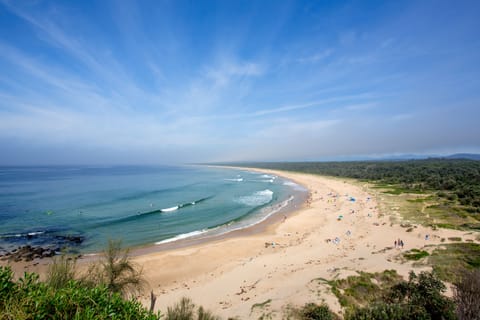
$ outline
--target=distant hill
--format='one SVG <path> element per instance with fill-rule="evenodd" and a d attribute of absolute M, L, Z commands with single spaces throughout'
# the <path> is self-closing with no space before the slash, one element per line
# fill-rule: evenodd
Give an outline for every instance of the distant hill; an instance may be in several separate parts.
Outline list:
<path fill-rule="evenodd" d="M 444 157 L 444 158 L 449 159 L 463 159 L 476 160 L 480 160 L 480 154 L 479 154 L 459 153 L 458 154 L 454 154 L 449 156 Z"/>

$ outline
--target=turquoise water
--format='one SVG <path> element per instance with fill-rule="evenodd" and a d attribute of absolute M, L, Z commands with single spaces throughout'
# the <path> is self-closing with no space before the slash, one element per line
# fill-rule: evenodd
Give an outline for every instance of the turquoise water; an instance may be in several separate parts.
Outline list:
<path fill-rule="evenodd" d="M 24 244 L 61 247 L 67 246 L 81 252 L 92 252 L 100 250 L 109 239 L 121 239 L 124 245 L 129 247 L 150 244 L 169 242 L 184 238 L 208 236 L 246 227 L 255 224 L 289 204 L 299 192 L 304 192 L 300 186 L 275 176 L 241 170 L 195 166 L 136 167 L 132 166 L 114 167 L 66 167 L 0 167 L 0 248 L 7 249 Z"/>

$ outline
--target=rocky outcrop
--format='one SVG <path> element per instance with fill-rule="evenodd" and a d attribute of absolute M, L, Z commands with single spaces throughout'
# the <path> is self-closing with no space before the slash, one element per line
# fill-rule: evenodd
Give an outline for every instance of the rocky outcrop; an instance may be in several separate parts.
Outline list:
<path fill-rule="evenodd" d="M 61 251 L 61 248 L 53 248 L 33 247 L 29 245 L 25 245 L 7 252 L 0 254 L 0 259 L 5 260 L 17 262 L 22 261 L 31 261 L 35 259 L 41 259 L 46 258 L 53 257 L 56 253 Z"/>

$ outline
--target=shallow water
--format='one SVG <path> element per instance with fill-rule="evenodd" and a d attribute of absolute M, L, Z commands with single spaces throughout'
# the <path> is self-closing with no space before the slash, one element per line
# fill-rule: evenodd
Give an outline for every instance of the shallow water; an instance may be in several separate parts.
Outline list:
<path fill-rule="evenodd" d="M 253 225 L 286 206 L 291 202 L 296 193 L 305 191 L 296 184 L 275 176 L 241 170 L 195 166 L 164 166 L 158 167 L 118 166 L 110 167 L 65 166 L 61 167 L 0 167 L 0 247 L 7 249 L 26 244 L 59 247 L 68 246 L 79 252 L 94 252 L 104 247 L 108 239 L 121 239 L 126 247 L 168 242 L 209 233 L 223 233 Z"/>

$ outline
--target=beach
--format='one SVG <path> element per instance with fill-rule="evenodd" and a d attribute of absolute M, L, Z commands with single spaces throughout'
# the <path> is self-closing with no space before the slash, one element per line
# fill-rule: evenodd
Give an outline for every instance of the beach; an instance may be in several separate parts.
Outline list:
<path fill-rule="evenodd" d="M 260 170 L 267 173 L 281 176 L 299 183 L 309 189 L 309 197 L 305 204 L 286 218 L 279 219 L 258 233 L 248 233 L 178 249 L 143 254 L 134 258 L 141 267 L 152 291 L 158 296 L 156 308 L 164 311 L 183 297 L 189 297 L 195 303 L 224 318 L 235 317 L 242 319 L 258 318 L 263 314 L 280 319 L 284 310 L 289 306 L 301 306 L 309 302 L 319 303 L 326 302 L 334 312 L 341 313 L 340 305 L 327 286 L 314 280 L 319 278 L 328 279 L 343 278 L 359 271 L 378 272 L 388 269 L 393 269 L 406 278 L 411 269 L 417 272 L 430 269 L 426 267 L 415 267 L 399 258 L 402 252 L 414 248 L 421 248 L 428 244 L 440 244 L 442 238 L 457 237 L 473 240 L 474 235 L 465 232 L 444 229 L 434 230 L 417 225 L 413 232 L 408 232 L 398 224 L 391 223 L 393 212 L 380 212 L 377 196 L 365 186 L 340 179 L 299 173 Z M 149 306 L 149 296 L 147 292 L 141 298 L 145 306 Z M 400 238 L 404 245 L 402 249 L 393 243 Z"/>
<path fill-rule="evenodd" d="M 281 319 L 287 307 L 301 307 L 306 303 L 327 303 L 332 310 L 341 315 L 342 311 L 337 299 L 325 283 L 316 279 L 330 280 L 355 275 L 357 271 L 378 272 L 393 268 L 405 278 L 412 269 L 416 272 L 430 269 L 425 266 L 417 267 L 401 258 L 402 253 L 413 248 L 423 248 L 427 245 L 436 245 L 449 242 L 448 238 L 459 237 L 464 241 L 475 241 L 475 234 L 455 230 L 443 229 L 434 230 L 418 225 L 410 232 L 400 225 L 401 220 L 394 208 L 385 207 L 380 193 L 357 181 L 299 173 L 267 170 L 262 169 L 257 171 L 291 180 L 308 189 L 308 199 L 287 211 L 281 211 L 258 225 L 219 236 L 200 240 L 187 240 L 132 249 L 131 254 L 133 260 L 143 270 L 143 274 L 148 285 L 138 298 L 148 308 L 150 304 L 150 291 L 157 296 L 155 309 L 164 312 L 183 297 L 189 297 L 195 304 L 200 305 L 223 318 L 256 319 L 266 314 L 273 319 Z M 25 271 L 37 271 L 44 277 L 50 259 L 44 259 L 40 261 L 12 263 L 12 267 L 19 277 Z M 78 260 L 78 266 L 81 272 L 96 255 L 87 255 Z M 394 243 L 402 239 L 403 248 Z"/>

